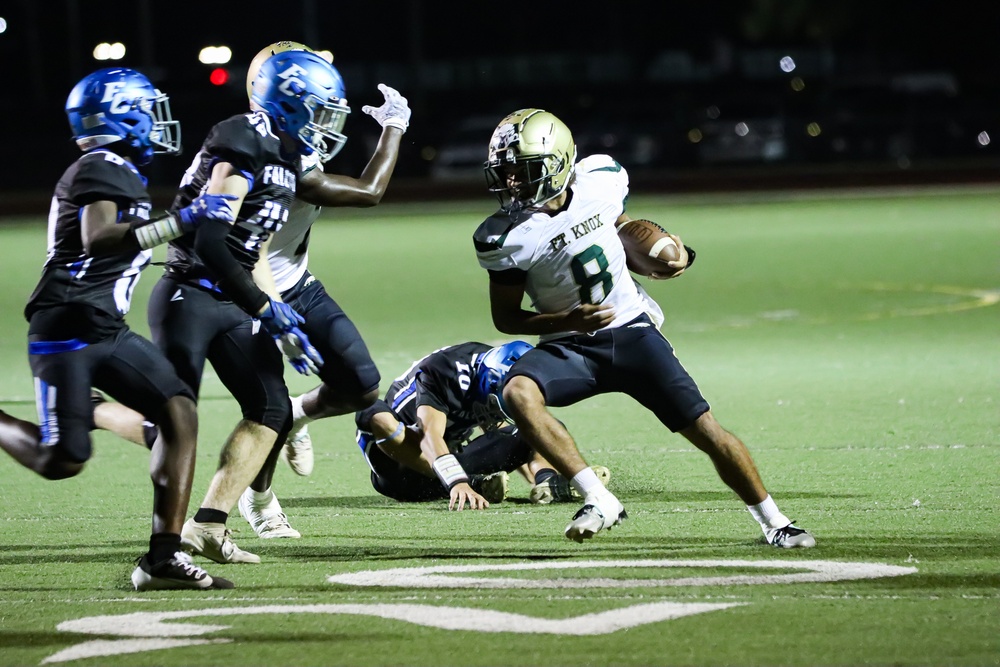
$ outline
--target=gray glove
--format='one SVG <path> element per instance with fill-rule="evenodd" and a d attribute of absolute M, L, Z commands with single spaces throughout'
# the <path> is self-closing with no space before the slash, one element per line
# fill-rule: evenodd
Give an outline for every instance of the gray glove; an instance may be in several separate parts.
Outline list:
<path fill-rule="evenodd" d="M 380 83 L 378 87 L 385 97 L 385 101 L 381 106 L 377 107 L 366 105 L 362 107 L 362 111 L 371 116 L 383 127 L 395 127 L 405 132 L 408 127 L 411 112 L 406 99 L 399 94 L 396 90 L 384 84 Z"/>

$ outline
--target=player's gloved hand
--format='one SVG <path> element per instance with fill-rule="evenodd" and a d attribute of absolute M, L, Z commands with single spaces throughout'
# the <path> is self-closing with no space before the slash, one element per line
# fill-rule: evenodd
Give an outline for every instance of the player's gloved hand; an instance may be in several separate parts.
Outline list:
<path fill-rule="evenodd" d="M 317 374 L 324 361 L 321 355 L 316 348 L 312 346 L 306 334 L 296 326 L 276 338 L 279 349 L 297 372 L 303 375 Z"/>
<path fill-rule="evenodd" d="M 298 325 L 304 323 L 305 319 L 288 304 L 270 298 L 258 317 L 265 330 L 275 338 L 298 328 Z"/>
<path fill-rule="evenodd" d="M 183 225 L 192 228 L 209 219 L 221 220 L 231 222 L 235 221 L 235 213 L 227 202 L 237 200 L 238 196 L 226 194 L 206 194 L 201 195 L 192 201 L 188 206 L 181 209 L 177 212 L 177 216 Z"/>
<path fill-rule="evenodd" d="M 378 87 L 385 97 L 385 101 L 381 106 L 377 107 L 366 105 L 362 107 L 362 111 L 371 116 L 383 127 L 395 127 L 405 132 L 408 127 L 411 114 L 406 98 L 402 97 L 396 90 L 384 84 L 380 83 Z"/>

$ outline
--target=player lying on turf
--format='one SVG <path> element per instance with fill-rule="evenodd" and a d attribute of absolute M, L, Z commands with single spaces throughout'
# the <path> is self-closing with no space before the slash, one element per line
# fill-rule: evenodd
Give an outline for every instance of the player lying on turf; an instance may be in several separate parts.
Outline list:
<path fill-rule="evenodd" d="M 530 446 L 551 461 L 584 497 L 584 503 L 564 531 L 567 537 L 579 542 L 626 519 L 624 507 L 586 464 L 569 432 L 546 408 L 567 406 L 605 392 L 625 392 L 649 410 L 671 431 L 678 432 L 710 457 L 720 477 L 746 504 L 769 544 L 778 547 L 813 547 L 814 537 L 796 526 L 779 509 L 766 490 L 745 444 L 716 421 L 710 407 L 658 328 L 659 309 L 653 307 L 630 274 L 618 227 L 631 219 L 625 210 L 630 189 L 626 170 L 608 155 L 593 155 L 579 160 L 571 132 L 557 116 L 539 109 L 521 109 L 502 119 L 490 139 L 485 167 L 489 188 L 500 200 L 500 209 L 478 226 L 473 239 L 480 265 L 488 272 L 492 318 L 498 330 L 508 335 L 538 335 L 541 343 L 518 361 L 502 388 L 504 404 Z M 693 257 L 677 238 L 670 253 L 675 276 L 689 266 Z M 521 307 L 526 294 L 535 311 Z"/>
<path fill-rule="evenodd" d="M 507 497 L 508 473 L 524 466 L 532 486 L 529 498 L 536 504 L 574 500 L 574 493 L 564 477 L 558 475 L 544 459 L 531 450 L 504 413 L 498 388 L 512 366 L 532 346 L 521 340 L 492 348 L 474 341 L 442 348 L 415 362 L 406 373 L 392 382 L 383 400 L 356 414 L 358 443 L 370 467 L 372 485 L 380 494 L 402 501 L 422 501 L 449 498 L 449 509 L 482 509 Z M 607 468 L 594 467 L 606 484 L 610 475 Z M 472 437 L 477 427 L 483 432 L 477 437 Z"/>

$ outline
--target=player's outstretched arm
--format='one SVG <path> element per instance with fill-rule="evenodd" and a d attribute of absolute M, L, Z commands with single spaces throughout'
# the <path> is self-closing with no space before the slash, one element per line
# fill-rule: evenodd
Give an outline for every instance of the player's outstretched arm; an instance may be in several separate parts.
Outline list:
<path fill-rule="evenodd" d="M 297 196 L 304 201 L 317 206 L 354 207 L 370 207 L 379 204 L 386 191 L 397 160 L 402 137 L 409 124 L 410 112 L 407 102 L 398 92 L 384 84 L 378 84 L 386 100 L 381 107 L 364 106 L 362 110 L 379 122 L 383 130 L 375 151 L 359 178 L 325 173 L 318 167 L 303 175 L 298 186 Z"/>

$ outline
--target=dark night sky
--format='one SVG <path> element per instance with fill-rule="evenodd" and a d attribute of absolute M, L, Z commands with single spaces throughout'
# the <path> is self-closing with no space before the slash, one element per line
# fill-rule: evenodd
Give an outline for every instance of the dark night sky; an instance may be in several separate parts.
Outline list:
<path fill-rule="evenodd" d="M 207 84 L 207 68 L 196 61 L 200 47 L 211 44 L 228 44 L 234 52 L 232 68 L 235 73 L 263 46 L 278 39 L 294 39 L 332 51 L 347 80 L 348 96 L 355 110 L 380 99 L 371 82 L 347 75 L 363 68 L 403 72 L 417 63 L 531 56 L 542 59 L 551 54 L 626 54 L 640 62 L 666 50 L 686 51 L 698 59 L 711 59 L 723 40 L 735 49 L 766 48 L 819 50 L 868 58 L 867 62 L 898 69 L 952 72 L 961 83 L 963 92 L 1000 90 L 1000 39 L 1000 3 L 960 0 L 945 3 L 896 0 L 692 0 L 681 2 L 593 1 L 488 3 L 421 0 L 364 1 L 300 0 L 231 2 L 147 0 L 118 1 L 62 0 L 1 0 L 0 15 L 8 20 L 8 30 L 0 36 L 0 52 L 7 74 L 0 109 L 5 144 L 10 151 L 41 147 L 40 185 L 50 183 L 52 172 L 43 159 L 58 149 L 59 172 L 72 154 L 62 108 L 68 91 L 79 78 L 100 65 L 89 57 L 95 43 L 122 40 L 130 49 L 122 64 L 143 70 L 172 98 L 175 116 L 183 121 L 186 148 L 193 150 L 210 124 L 241 110 L 246 101 L 236 86 L 225 92 Z M 412 83 L 406 93 L 418 111 L 448 124 L 463 112 L 493 102 L 475 91 L 442 99 Z M 512 100 L 522 94 L 544 96 L 544 87 L 532 91 L 507 90 Z M 435 127 L 425 121 L 421 139 L 433 142 Z M 611 90 L 602 104 L 613 105 L 623 91 Z M 32 118 L 30 133 L 24 130 L 26 112 Z M 640 99 L 644 91 L 634 88 L 628 94 Z"/>

